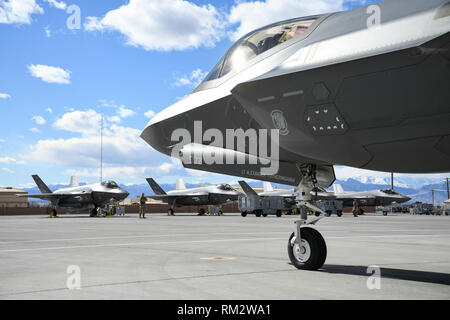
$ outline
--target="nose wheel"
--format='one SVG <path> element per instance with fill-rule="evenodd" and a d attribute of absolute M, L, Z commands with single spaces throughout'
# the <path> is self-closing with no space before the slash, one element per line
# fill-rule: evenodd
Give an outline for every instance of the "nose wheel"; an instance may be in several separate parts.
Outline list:
<path fill-rule="evenodd" d="M 300 234 L 300 241 L 296 238 L 295 232 L 291 234 L 287 246 L 289 259 L 296 268 L 304 270 L 317 270 L 322 267 L 326 259 L 327 253 L 327 249 L 325 241 L 320 233 L 315 229 L 308 227 L 302 227 Z"/>

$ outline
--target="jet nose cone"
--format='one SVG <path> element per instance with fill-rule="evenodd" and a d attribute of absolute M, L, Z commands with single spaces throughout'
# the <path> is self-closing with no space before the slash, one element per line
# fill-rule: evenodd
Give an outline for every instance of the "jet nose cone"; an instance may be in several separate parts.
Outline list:
<path fill-rule="evenodd" d="M 129 192 L 125 191 L 127 190 L 123 190 L 122 189 L 121 194 L 123 198 L 124 199 L 128 197 L 129 196 Z"/>
<path fill-rule="evenodd" d="M 170 155 L 171 151 L 170 145 L 175 143 L 170 142 L 171 133 L 167 121 L 163 121 L 148 125 L 141 134 L 141 138 L 145 141 L 152 147 L 156 150 L 160 152 L 165 154 Z"/>

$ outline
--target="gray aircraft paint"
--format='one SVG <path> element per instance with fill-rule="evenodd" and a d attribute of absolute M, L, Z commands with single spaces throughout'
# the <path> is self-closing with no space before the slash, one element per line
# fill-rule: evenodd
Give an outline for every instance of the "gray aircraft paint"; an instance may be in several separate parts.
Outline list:
<path fill-rule="evenodd" d="M 343 201 L 344 206 L 352 206 L 355 199 L 357 200 L 359 204 L 369 206 L 386 206 L 395 203 L 403 203 L 412 199 L 389 189 L 381 190 L 374 190 L 355 192 L 350 191 L 348 192 L 328 192 L 322 188 L 317 188 L 317 194 L 314 189 L 311 193 L 313 199 L 322 200 L 339 200 Z M 295 202 L 295 189 L 280 189 L 282 190 L 264 191 L 257 194 L 260 196 L 282 196 L 286 198 L 292 198 L 292 201 Z"/>
<path fill-rule="evenodd" d="M 18 195 L 21 197 L 36 198 L 49 201 L 56 207 L 64 207 L 81 210 L 86 209 L 92 209 L 98 207 L 103 207 L 114 201 L 121 201 L 128 197 L 129 193 L 125 190 L 121 189 L 114 181 L 105 181 L 101 184 L 99 183 L 75 187 L 63 188 L 52 192 L 36 174 L 32 176 L 41 192 L 41 194 L 32 194 Z"/>
<path fill-rule="evenodd" d="M 203 206 L 204 205 L 221 205 L 236 201 L 240 193 L 227 184 L 221 184 L 213 186 L 209 186 L 170 191 L 166 192 L 151 178 L 146 178 L 147 181 L 152 189 L 156 194 L 145 197 L 163 201 L 173 207 L 177 207 L 193 205 Z"/>
<path fill-rule="evenodd" d="M 280 169 L 277 176 L 259 176 L 260 165 L 188 165 L 189 168 L 293 185 L 297 185 L 301 178 L 297 169 L 297 164 L 316 164 L 319 172 L 317 186 L 328 187 L 334 182 L 333 164 L 391 172 L 417 173 L 450 172 L 450 118 L 448 81 L 450 77 L 450 35 L 450 16 L 448 12 L 448 0 L 392 0 L 377 3 L 381 13 L 380 28 L 367 28 L 368 7 L 318 17 L 303 36 L 289 40 L 265 52 L 253 59 L 241 70 L 227 74 L 222 78 L 204 82 L 191 94 L 155 116 L 141 134 L 142 138 L 157 150 L 169 155 L 175 142 L 170 141 L 170 133 L 177 128 L 185 128 L 193 134 L 193 120 L 202 120 L 204 129 L 216 128 L 224 132 L 228 128 L 274 129 L 277 124 L 286 134 L 280 136 Z"/>

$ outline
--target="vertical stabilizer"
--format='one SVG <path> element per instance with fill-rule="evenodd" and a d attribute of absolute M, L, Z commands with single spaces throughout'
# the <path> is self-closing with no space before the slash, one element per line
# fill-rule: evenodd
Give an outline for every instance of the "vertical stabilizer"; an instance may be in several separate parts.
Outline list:
<path fill-rule="evenodd" d="M 335 184 L 334 183 L 333 188 L 335 194 L 340 194 L 344 193 L 344 191 L 341 185 L 339 184 Z"/>
<path fill-rule="evenodd" d="M 147 181 L 150 186 L 156 195 L 164 195 L 167 193 L 153 180 L 155 179 L 150 178 L 146 178 Z"/>
<path fill-rule="evenodd" d="M 36 184 L 41 192 L 42 193 L 52 193 L 52 192 L 48 187 L 41 179 L 38 175 L 32 175 L 32 177 L 34 180 Z"/>
<path fill-rule="evenodd" d="M 70 187 L 77 187 L 79 186 L 78 177 L 76 176 L 71 176 L 70 183 Z"/>
<path fill-rule="evenodd" d="M 263 186 L 264 192 L 270 192 L 274 190 L 272 184 L 269 182 L 263 182 Z"/>
<path fill-rule="evenodd" d="M 186 188 L 185 184 L 183 180 L 184 179 L 178 178 L 176 181 L 176 190 L 185 190 Z"/>
<path fill-rule="evenodd" d="M 238 181 L 245 194 L 248 196 L 258 196 L 258 194 L 244 181 Z"/>

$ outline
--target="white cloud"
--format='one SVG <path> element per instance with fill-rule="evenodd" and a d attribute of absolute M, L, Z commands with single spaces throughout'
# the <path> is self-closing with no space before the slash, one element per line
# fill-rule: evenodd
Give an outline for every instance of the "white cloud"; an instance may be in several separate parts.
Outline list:
<path fill-rule="evenodd" d="M 80 136 L 66 139 L 53 139 L 41 140 L 32 146 L 27 158 L 36 162 L 40 162 L 74 168 L 95 168 L 99 167 L 100 155 L 100 127 L 101 115 L 92 109 L 85 111 L 74 111 L 65 114 L 54 123 L 55 128 L 80 134 Z M 104 129 L 103 134 L 103 156 L 105 167 L 144 167 L 156 162 L 162 163 L 164 159 L 168 159 L 168 157 L 155 151 L 146 143 L 140 138 L 141 130 L 112 124 L 107 124 Z"/>
<path fill-rule="evenodd" d="M 4 139 L 0 139 L 0 143 L 4 143 L 6 141 Z"/>
<path fill-rule="evenodd" d="M 125 108 L 125 106 L 121 105 L 117 111 L 117 112 L 122 118 L 126 118 L 135 114 L 135 112 L 133 110 Z"/>
<path fill-rule="evenodd" d="M 35 0 L 10 0 L 8 1 L 0 1 L 0 23 L 7 24 L 19 23 L 20 24 L 30 24 L 32 21 L 31 14 L 43 14 L 44 10 L 38 5 Z"/>
<path fill-rule="evenodd" d="M 200 68 L 193 70 L 190 75 L 184 75 L 176 80 L 174 84 L 176 86 L 186 86 L 195 87 L 199 85 L 207 75 L 207 72 L 203 72 Z"/>
<path fill-rule="evenodd" d="M 230 39 L 234 41 L 238 39 L 247 33 L 264 26 L 279 21 L 299 17 L 343 10 L 343 6 L 344 0 L 317 0 L 313 1 L 309 0 L 268 0 L 264 1 L 253 1 L 249 2 L 239 1 L 232 7 L 228 16 L 228 23 L 233 24 L 238 24 L 237 29 L 229 32 Z"/>
<path fill-rule="evenodd" d="M 46 108 L 45 111 L 49 113 L 53 113 L 53 112 L 52 108 L 48 107 L 50 108 Z"/>
<path fill-rule="evenodd" d="M 180 0 L 130 0 L 128 3 L 114 10 L 107 12 L 103 18 L 93 17 L 88 17 L 84 26 L 86 31 L 118 31 L 126 37 L 126 44 L 150 50 L 167 51 L 212 46 L 220 39 L 224 24 L 218 11 L 212 4 L 199 6 L 188 1 Z"/>
<path fill-rule="evenodd" d="M 7 99 L 12 97 L 8 94 L 4 93 L 0 93 L 0 99 Z"/>
<path fill-rule="evenodd" d="M 0 157 L 0 163 L 9 164 L 24 164 L 24 161 L 20 161 L 14 158 L 8 157 Z"/>
<path fill-rule="evenodd" d="M 40 130 L 38 128 L 34 127 L 33 127 L 29 129 L 31 132 L 36 133 L 40 133 Z"/>
<path fill-rule="evenodd" d="M 40 125 L 44 125 L 46 122 L 46 120 L 41 116 L 33 116 L 32 119 L 33 120 L 37 123 L 36 124 Z"/>
<path fill-rule="evenodd" d="M 152 118 L 154 117 L 156 113 L 152 110 L 148 110 L 148 111 L 144 113 L 144 116 L 148 118 Z"/>
<path fill-rule="evenodd" d="M 2 168 L 3 171 L 10 174 L 14 174 L 15 172 L 12 170 L 8 168 Z"/>
<path fill-rule="evenodd" d="M 62 118 L 58 119 L 54 124 L 54 127 L 58 129 L 77 133 L 81 133 L 83 136 L 96 135 L 100 135 L 101 127 L 101 114 L 99 114 L 94 110 L 90 109 L 86 111 L 74 111 L 64 114 Z"/>
<path fill-rule="evenodd" d="M 45 30 L 45 34 L 48 39 L 51 35 L 51 31 L 48 25 L 47 27 L 46 25 Z"/>
<path fill-rule="evenodd" d="M 172 163 L 165 162 L 157 168 L 159 168 L 162 172 L 167 173 L 174 167 L 174 164 Z"/>
<path fill-rule="evenodd" d="M 112 117 L 108 117 L 107 120 L 114 123 L 119 123 L 121 122 L 121 118 L 118 116 L 110 116 Z"/>
<path fill-rule="evenodd" d="M 42 79 L 44 82 L 53 83 L 66 84 L 70 84 L 70 75 L 71 71 L 56 67 L 44 65 L 33 65 L 27 66 L 32 76 Z"/>
<path fill-rule="evenodd" d="M 66 3 L 62 1 L 50 0 L 43 0 L 48 3 L 53 7 L 57 8 L 58 9 L 65 10 L 67 8 L 67 4 Z"/>

